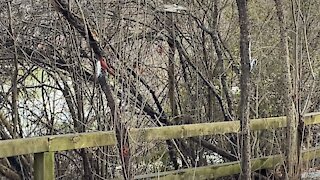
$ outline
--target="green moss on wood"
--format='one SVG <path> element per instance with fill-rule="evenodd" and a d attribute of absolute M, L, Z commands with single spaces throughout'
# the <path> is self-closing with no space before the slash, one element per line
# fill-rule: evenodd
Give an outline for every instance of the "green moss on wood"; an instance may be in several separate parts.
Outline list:
<path fill-rule="evenodd" d="M 162 172 L 136 176 L 134 179 L 148 179 L 171 180 L 177 180 L 200 179 L 213 179 L 217 178 L 236 174 L 240 174 L 240 161 L 226 163 L 215 165 L 200 167 L 184 169 L 172 171 Z M 252 159 L 251 163 L 252 165 L 252 172 L 260 169 L 271 169 L 282 163 L 283 163 L 283 157 L 280 155 L 276 155 L 270 156 L 260 158 Z M 307 150 L 302 153 L 302 157 L 303 161 L 308 161 L 320 157 L 320 147 L 314 148 Z"/>
<path fill-rule="evenodd" d="M 0 143 L 0 158 L 13 156 L 17 155 L 28 154 L 43 152 L 49 151 L 48 150 L 47 142 L 46 138 L 40 137 L 35 137 L 33 138 L 16 139 L 10 140 L 1 140 Z"/>
<path fill-rule="evenodd" d="M 305 125 L 309 125 L 318 124 L 320 123 L 320 113 L 318 112 L 314 113 L 310 113 L 305 115 L 304 117 L 304 121 Z"/>
<path fill-rule="evenodd" d="M 60 151 L 74 149 L 78 149 L 92 147 L 107 146 L 116 144 L 116 140 L 114 132 L 110 131 L 106 132 L 99 132 L 85 133 L 81 133 L 65 135 L 52 136 L 48 138 L 49 151 Z"/>
<path fill-rule="evenodd" d="M 5 140 L 0 141 L 0 158 L 19 155 L 36 153 L 50 151 L 60 151 L 74 149 L 103 146 L 114 145 L 116 144 L 115 134 L 112 130 L 107 132 L 97 132 L 73 134 L 59 135 L 28 138 L 21 139 Z M 146 142 L 154 140 L 164 140 L 178 138 L 185 138 L 197 136 L 213 135 L 220 134 L 235 133 L 239 132 L 240 126 L 239 121 L 233 121 L 229 122 L 224 122 L 208 123 L 172 126 L 148 128 L 134 129 L 130 130 L 130 136 L 132 141 L 141 141 Z M 255 119 L 251 120 L 251 130 L 273 129 L 287 126 L 285 117 L 273 117 L 271 118 Z M 304 120 L 305 124 L 308 125 L 316 124 L 320 123 L 320 113 L 313 113 L 305 115 Z"/>
<path fill-rule="evenodd" d="M 240 173 L 240 163 L 238 160 L 237 162 L 223 163 L 223 164 L 200 167 L 191 168 L 179 170 L 156 173 L 144 175 L 136 176 L 135 179 L 152 179 L 171 180 L 175 180 L 202 179 L 213 179 L 226 176 Z M 281 158 L 278 154 L 277 156 L 272 156 L 254 159 L 252 161 L 252 170 L 256 170 L 263 169 L 267 168 L 268 169 L 272 168 L 281 162 Z"/>
<path fill-rule="evenodd" d="M 61 135 L 46 136 L 29 138 L 19 139 L 4 140 L 0 141 L 0 158 L 13 156 L 26 154 L 30 154 L 42 152 L 55 151 L 62 151 L 66 150 L 93 147 L 106 146 L 111 145 L 115 145 L 116 143 L 114 132 L 109 131 L 107 132 L 101 132 L 81 133 Z"/>
<path fill-rule="evenodd" d="M 54 168 L 54 152 L 45 152 L 43 153 L 38 153 L 34 154 L 34 179 L 37 180 L 53 180 L 55 179 Z"/>

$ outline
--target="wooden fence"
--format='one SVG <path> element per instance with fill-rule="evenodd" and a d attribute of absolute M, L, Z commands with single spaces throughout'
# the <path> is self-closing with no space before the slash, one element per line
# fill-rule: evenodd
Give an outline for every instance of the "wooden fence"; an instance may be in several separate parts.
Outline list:
<path fill-rule="evenodd" d="M 0 158 L 29 154 L 34 154 L 34 180 L 52 180 L 55 178 L 54 169 L 54 153 L 61 151 L 93 147 L 117 145 L 114 131 L 105 131 L 103 132 L 96 132 L 46 136 L 20 139 L 4 140 L 0 141 Z M 207 123 L 183 125 L 159 127 L 135 129 L 131 129 L 129 133 L 131 140 L 135 141 L 146 142 L 156 140 L 162 140 L 184 138 L 200 136 L 234 133 L 238 133 L 240 129 L 240 121 L 232 121 L 230 122 L 223 122 Z M 194 179 L 199 179 L 216 178 L 240 173 L 240 164 L 238 160 L 237 162 L 224 163 L 216 165 L 197 167 L 172 171 L 161 172 L 150 174 L 134 176 L 135 179 Z M 281 128 L 286 126 L 286 117 L 271 117 L 273 118 L 253 119 L 250 121 L 251 125 L 251 130 L 255 131 L 257 130 Z M 252 159 L 252 170 L 265 169 L 270 169 L 283 162 L 283 155 L 274 155 L 272 156 Z M 320 156 L 320 147 L 302 151 L 302 159 L 306 161 L 313 159 Z M 311 113 L 304 116 L 304 125 L 312 125 L 320 123 L 320 113 Z"/>

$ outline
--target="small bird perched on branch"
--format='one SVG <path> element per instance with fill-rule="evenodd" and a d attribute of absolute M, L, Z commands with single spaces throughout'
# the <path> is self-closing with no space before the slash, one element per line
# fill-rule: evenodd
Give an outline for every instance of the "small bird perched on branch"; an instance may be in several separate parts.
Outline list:
<path fill-rule="evenodd" d="M 109 65 L 107 63 L 104 57 L 99 57 L 97 62 L 96 65 L 96 75 L 98 78 L 101 74 L 103 70 L 104 72 L 106 71 L 110 74 L 114 76 L 115 74 L 114 69 Z"/>
<path fill-rule="evenodd" d="M 99 39 L 97 35 L 97 31 L 92 28 L 90 24 L 86 21 L 85 21 L 80 17 L 73 13 L 69 11 L 68 6 L 66 2 L 61 0 L 51 0 L 51 2 L 54 8 L 64 16 L 68 22 L 72 24 L 84 38 L 88 38 L 88 41 L 90 46 L 98 58 L 98 60 L 96 64 L 96 75 L 97 77 L 101 76 L 102 72 L 106 71 L 110 74 L 114 76 L 115 75 L 114 70 L 111 66 L 111 65 L 108 64 L 103 56 L 103 51 L 100 45 L 99 44 Z M 83 24 L 84 21 L 87 24 Z"/>

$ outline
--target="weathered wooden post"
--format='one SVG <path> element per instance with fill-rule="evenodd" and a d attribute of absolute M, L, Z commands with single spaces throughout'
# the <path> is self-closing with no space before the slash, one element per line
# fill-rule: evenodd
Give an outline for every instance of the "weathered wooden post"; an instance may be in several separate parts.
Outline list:
<path fill-rule="evenodd" d="M 55 179 L 54 170 L 54 152 L 44 152 L 42 153 L 35 153 L 34 156 L 34 179 L 37 180 L 53 180 Z"/>

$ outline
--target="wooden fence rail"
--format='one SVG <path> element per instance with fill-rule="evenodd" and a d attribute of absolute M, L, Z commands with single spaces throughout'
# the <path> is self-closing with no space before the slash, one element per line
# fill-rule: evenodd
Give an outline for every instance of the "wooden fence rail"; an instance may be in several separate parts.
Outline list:
<path fill-rule="evenodd" d="M 74 134 L 56 135 L 20 139 L 4 140 L 0 141 L 0 158 L 28 154 L 34 154 L 34 178 L 37 180 L 49 180 L 54 179 L 54 153 L 60 151 L 93 147 L 116 145 L 115 133 L 112 131 L 105 131 L 101 132 L 77 133 Z M 172 126 L 158 127 L 135 129 L 131 129 L 129 133 L 130 139 L 133 142 L 137 141 L 142 142 L 146 142 L 156 140 L 162 140 L 211 135 L 234 133 L 238 133 L 240 129 L 240 121 L 232 121 L 230 122 L 220 122 L 182 125 Z M 175 171 L 161 172 L 152 174 L 136 176 L 135 179 L 155 178 L 174 179 L 186 179 L 190 174 L 197 175 L 197 179 L 206 178 L 213 178 L 225 176 L 230 174 L 218 173 L 218 169 L 228 168 L 231 173 L 235 174 L 240 172 L 240 167 L 239 162 L 232 162 L 211 166 L 186 169 Z M 273 117 L 272 118 L 252 119 L 250 122 L 252 131 L 258 130 L 280 128 L 286 126 L 286 117 Z M 253 169 L 266 168 L 272 168 L 282 160 L 281 155 L 276 155 L 257 159 L 253 159 Z M 304 125 L 320 124 L 320 113 L 311 113 L 304 116 Z M 306 150 L 303 154 L 304 160 L 308 160 L 312 157 L 320 157 L 320 148 Z M 231 172 L 230 168 L 234 169 Z"/>
<path fill-rule="evenodd" d="M 154 173 L 143 175 L 138 175 L 133 179 L 147 179 L 170 180 L 191 180 L 198 179 L 196 180 L 207 179 L 213 179 L 226 176 L 237 174 L 241 172 L 240 161 L 236 161 L 234 162 L 224 163 L 216 165 L 205 166 L 201 167 L 196 167 L 178 170 L 162 172 Z M 284 158 L 280 154 L 258 158 L 255 158 L 251 160 L 252 167 L 252 171 L 263 169 L 271 169 L 283 163 Z M 306 150 L 302 152 L 302 161 L 308 161 L 318 157 L 320 157 L 320 147 L 316 147 L 318 148 L 313 148 Z"/>

